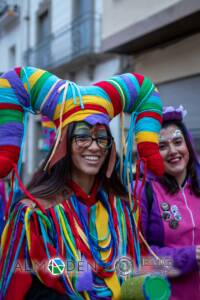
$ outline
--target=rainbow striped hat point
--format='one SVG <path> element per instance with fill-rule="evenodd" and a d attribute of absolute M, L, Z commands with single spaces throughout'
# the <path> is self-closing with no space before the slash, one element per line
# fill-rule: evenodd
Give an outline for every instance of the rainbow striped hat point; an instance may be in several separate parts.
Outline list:
<path fill-rule="evenodd" d="M 22 68 L 16 68 L 3 74 L 0 78 L 0 178 L 7 176 L 13 167 L 13 165 L 18 163 L 24 133 L 25 115 L 28 113 L 41 114 L 54 123 L 60 136 L 62 129 L 68 124 L 79 121 L 85 121 L 93 125 L 97 123 L 107 124 L 117 115 L 123 112 L 127 112 L 132 114 L 132 119 L 128 143 L 132 142 L 134 132 L 140 157 L 147 159 L 147 165 L 149 169 L 158 174 L 163 173 L 163 165 L 159 154 L 158 145 L 158 141 L 162 118 L 162 104 L 158 93 L 154 85 L 148 78 L 138 74 L 129 73 L 115 76 L 107 80 L 98 82 L 93 85 L 84 87 L 78 85 L 73 82 L 61 79 L 47 71 L 32 67 L 24 67 Z"/>

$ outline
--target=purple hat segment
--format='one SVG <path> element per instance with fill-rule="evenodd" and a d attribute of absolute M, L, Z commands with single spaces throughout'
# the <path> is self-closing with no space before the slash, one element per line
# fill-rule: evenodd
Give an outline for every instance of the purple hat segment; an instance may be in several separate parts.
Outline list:
<path fill-rule="evenodd" d="M 178 108 L 176 108 L 172 106 L 167 106 L 163 107 L 163 121 L 176 120 L 182 121 L 185 116 L 186 116 L 187 112 L 181 104 Z"/>
<path fill-rule="evenodd" d="M 103 114 L 94 114 L 92 115 L 91 115 L 86 118 L 85 119 L 84 121 L 93 126 L 94 125 L 99 124 L 97 123 L 102 124 L 109 126 L 110 119 L 107 115 Z"/>
<path fill-rule="evenodd" d="M 22 83 L 22 82 L 19 77 L 15 71 L 10 71 L 6 73 L 5 73 L 1 76 L 2 78 L 7 79 L 11 86 L 16 96 L 16 97 L 24 107 L 29 107 L 30 105 L 30 97 L 26 90 L 25 89 Z"/>

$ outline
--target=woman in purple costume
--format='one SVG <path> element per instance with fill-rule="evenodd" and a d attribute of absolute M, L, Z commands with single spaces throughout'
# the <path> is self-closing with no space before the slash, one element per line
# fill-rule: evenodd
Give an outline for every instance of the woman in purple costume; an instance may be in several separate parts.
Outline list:
<path fill-rule="evenodd" d="M 163 177 L 157 177 L 147 182 L 145 191 L 141 202 L 142 224 L 143 233 L 147 241 L 150 246 L 151 252 L 157 259 L 158 265 L 162 267 L 169 277 L 172 289 L 172 293 L 171 300 L 186 300 L 190 299 L 195 300 L 200 300 L 200 275 L 199 271 L 200 261 L 200 219 L 199 215 L 200 209 L 200 166 L 192 143 L 190 134 L 182 121 L 186 112 L 181 105 L 178 109 L 171 107 L 164 108 L 163 120 L 164 120 L 160 134 L 159 148 L 165 164 L 165 173 Z"/>

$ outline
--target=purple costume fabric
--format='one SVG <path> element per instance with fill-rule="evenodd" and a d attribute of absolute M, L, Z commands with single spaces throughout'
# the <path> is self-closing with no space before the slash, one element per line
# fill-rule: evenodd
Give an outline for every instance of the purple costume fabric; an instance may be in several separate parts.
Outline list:
<path fill-rule="evenodd" d="M 143 233 L 151 248 L 161 259 L 171 258 L 174 267 L 179 270 L 180 274 L 179 276 L 173 278 L 169 278 L 172 286 L 172 295 L 169 300 L 188 300 L 189 298 L 193 300 L 200 300 L 200 277 L 197 262 L 196 260 L 195 247 L 200 244 L 200 220 L 199 216 L 200 206 L 200 199 L 190 192 L 189 182 L 174 195 L 173 196 L 166 193 L 162 186 L 157 182 L 152 180 L 151 185 L 153 201 L 150 209 L 146 193 L 144 191 L 141 203 L 141 216 Z M 177 215 L 180 217 L 176 228 L 172 228 L 169 221 Z M 166 211 L 166 204 L 170 206 L 168 210 L 170 216 L 168 220 L 164 219 L 164 211 Z"/>

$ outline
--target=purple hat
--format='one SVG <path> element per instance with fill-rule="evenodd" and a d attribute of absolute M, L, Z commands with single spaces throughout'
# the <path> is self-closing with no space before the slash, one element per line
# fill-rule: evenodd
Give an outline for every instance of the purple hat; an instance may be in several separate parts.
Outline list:
<path fill-rule="evenodd" d="M 185 116 L 186 116 L 187 112 L 181 104 L 178 108 L 176 108 L 172 106 L 167 106 L 163 107 L 163 121 L 176 120 L 182 121 Z"/>

